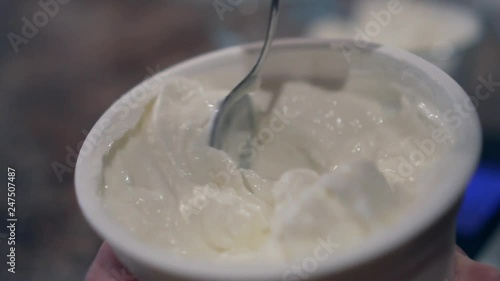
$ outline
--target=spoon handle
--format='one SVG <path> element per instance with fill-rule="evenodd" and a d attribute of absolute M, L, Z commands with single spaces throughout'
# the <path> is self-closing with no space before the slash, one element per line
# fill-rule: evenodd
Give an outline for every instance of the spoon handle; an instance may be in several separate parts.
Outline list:
<path fill-rule="evenodd" d="M 264 46 L 261 51 L 259 58 L 256 64 L 253 68 L 250 74 L 255 74 L 259 73 L 267 57 L 272 44 L 273 39 L 275 36 L 278 24 L 279 16 L 279 10 L 280 0 L 272 0 L 270 13 L 268 27 L 264 44 Z"/>
<path fill-rule="evenodd" d="M 280 0 L 272 0 L 267 32 L 263 47 L 256 63 L 249 73 L 230 93 L 223 101 L 215 117 L 210 136 L 210 146 L 218 149 L 222 149 L 224 143 L 225 135 L 228 124 L 231 120 L 236 111 L 241 111 L 241 106 L 235 106 L 240 103 L 244 97 L 247 101 L 242 105 L 245 106 L 248 112 L 249 118 L 253 118 L 253 109 L 251 101 L 249 98 L 248 93 L 254 90 L 258 82 L 258 75 L 268 55 L 278 25 Z M 250 126 L 254 128 L 254 120 L 249 120 Z"/>

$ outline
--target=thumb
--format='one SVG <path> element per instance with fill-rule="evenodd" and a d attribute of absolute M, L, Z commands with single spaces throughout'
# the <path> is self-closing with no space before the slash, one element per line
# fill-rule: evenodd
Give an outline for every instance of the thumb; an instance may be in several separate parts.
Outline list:
<path fill-rule="evenodd" d="M 103 243 L 100 249 L 87 274 L 85 281 L 138 281 L 119 261 L 115 256 L 111 248 L 108 243 Z"/>
<path fill-rule="evenodd" d="M 500 271 L 495 268 L 494 267 L 476 262 L 468 257 L 462 250 L 457 247 L 456 254 L 456 265 L 455 272 L 456 276 L 454 281 L 500 281 Z"/>

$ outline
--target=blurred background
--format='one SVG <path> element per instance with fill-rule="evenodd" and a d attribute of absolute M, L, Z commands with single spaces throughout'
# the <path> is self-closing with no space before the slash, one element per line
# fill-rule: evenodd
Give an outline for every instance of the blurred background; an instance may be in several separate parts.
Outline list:
<path fill-rule="evenodd" d="M 0 162 L 4 168 L 11 166 L 17 169 L 17 279 L 6 279 L 2 269 L 0 280 L 82 280 L 101 242 L 82 217 L 76 202 L 73 187 L 73 170 L 78 150 L 88 131 L 111 103 L 133 86 L 157 72 L 185 59 L 219 48 L 263 39 L 268 11 L 268 0 L 166 0 L 144 1 L 104 0 L 2 0 L 0 4 L 0 91 Z M 383 13 L 391 1 L 317 0 L 284 0 L 278 37 L 361 38 L 407 49 L 436 64 L 455 78 L 473 96 L 478 88 L 489 91 L 490 97 L 478 106 L 484 130 L 484 150 L 481 164 L 469 187 L 459 218 L 457 237 L 459 245 L 475 258 L 500 268 L 500 86 L 500 0 L 401 1 L 400 12 L 384 18 Z M 6 253 L 6 229 L 0 228 L 0 252 Z M 2 219 L 6 217 L 6 204 L 2 203 L 0 209 Z M 1 201 L 6 202 L 6 187 L 0 190 Z M 0 261 L 4 269 L 6 256 L 2 253 Z"/>

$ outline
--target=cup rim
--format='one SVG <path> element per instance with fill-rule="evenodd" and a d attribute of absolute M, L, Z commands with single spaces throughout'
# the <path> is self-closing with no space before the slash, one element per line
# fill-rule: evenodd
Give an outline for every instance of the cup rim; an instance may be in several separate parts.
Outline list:
<path fill-rule="evenodd" d="M 95 190 L 102 183 L 95 175 L 101 172 L 82 168 L 89 157 L 79 154 L 75 171 L 75 189 L 78 203 L 86 220 L 100 236 L 109 242 L 113 249 L 129 257 L 162 273 L 196 279 L 221 280 L 259 280 L 280 279 L 289 267 L 284 265 L 228 264 L 215 264 L 177 257 L 138 240 L 102 210 L 102 204 Z M 390 237 L 382 235 L 371 235 L 362 247 L 357 247 L 325 262 L 313 275 L 320 276 L 335 274 L 369 262 L 380 256 L 393 250 L 414 238 L 434 223 L 458 202 L 465 189 L 466 184 L 472 175 L 478 162 L 481 148 L 481 138 L 479 121 L 475 111 L 462 127 L 470 131 L 467 137 L 467 150 L 463 161 L 456 165 L 456 174 L 452 177 L 444 177 L 442 185 L 433 196 L 429 196 L 428 205 L 417 213 L 411 214 L 405 219 L 398 222 Z M 371 44 L 370 52 L 398 60 L 425 73 L 425 79 L 439 81 L 442 90 L 452 95 L 455 100 L 462 100 L 468 98 L 467 94 L 451 77 L 434 65 L 406 51 L 391 47 Z M 216 61 L 226 58 L 242 56 L 246 53 L 259 50 L 262 43 L 258 42 L 223 49 L 198 56 L 170 67 L 157 74 L 168 76 L 204 64 L 208 61 Z M 330 46 L 340 46 L 344 44 L 355 46 L 355 40 L 296 38 L 276 40 L 273 46 L 274 50 L 286 48 L 324 48 Z M 139 89 L 147 80 L 134 87 L 114 103 L 99 120 L 112 117 L 118 113 L 111 109 L 130 94 Z"/>

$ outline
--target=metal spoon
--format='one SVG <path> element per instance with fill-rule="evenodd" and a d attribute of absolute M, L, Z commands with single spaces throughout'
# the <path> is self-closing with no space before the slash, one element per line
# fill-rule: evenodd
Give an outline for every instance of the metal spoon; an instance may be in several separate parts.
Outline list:
<path fill-rule="evenodd" d="M 258 81 L 258 76 L 266 59 L 270 49 L 277 27 L 279 15 L 279 6 L 280 0 L 272 0 L 270 13 L 267 32 L 263 47 L 261 51 L 258 59 L 255 65 L 250 72 L 230 93 L 223 101 L 216 115 L 211 129 L 209 145 L 219 150 L 223 150 L 227 135 L 232 122 L 240 116 L 246 113 L 247 117 L 248 127 L 247 128 L 250 134 L 250 139 L 254 135 L 256 128 L 252 103 L 248 93 L 255 89 Z M 243 168 L 250 168 L 250 163 L 248 155 L 239 154 L 239 165 Z"/>

